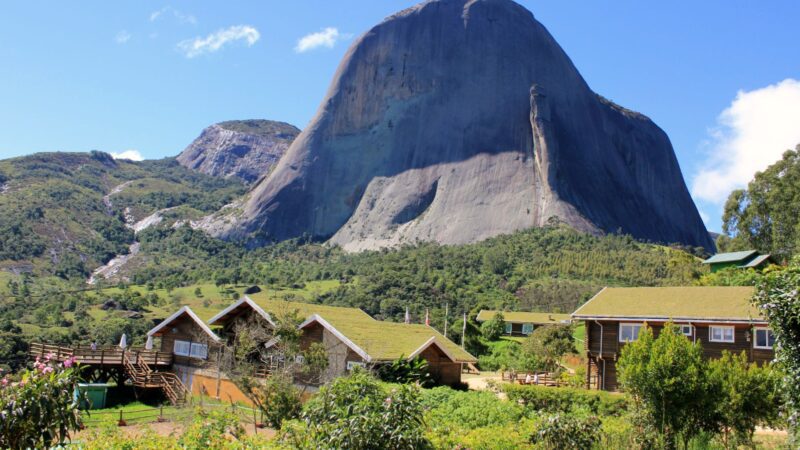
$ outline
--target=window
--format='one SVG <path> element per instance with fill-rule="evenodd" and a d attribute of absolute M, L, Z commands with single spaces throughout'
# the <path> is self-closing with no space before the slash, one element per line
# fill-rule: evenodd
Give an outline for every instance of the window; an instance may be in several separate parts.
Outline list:
<path fill-rule="evenodd" d="M 773 331 L 768 328 L 755 328 L 754 331 L 754 348 L 761 349 L 773 349 L 775 341 L 775 337 Z"/>
<path fill-rule="evenodd" d="M 619 327 L 619 342 L 625 342 L 634 341 L 638 339 L 638 337 L 642 324 L 630 323 L 621 323 Z"/>
<path fill-rule="evenodd" d="M 176 340 L 174 341 L 173 354 L 181 356 L 189 356 L 191 349 L 191 345 L 189 341 Z"/>
<path fill-rule="evenodd" d="M 693 329 L 692 325 L 680 325 L 679 328 L 681 333 L 686 336 L 691 337 L 693 334 Z"/>
<path fill-rule="evenodd" d="M 528 335 L 532 333 L 534 328 L 533 324 L 529 323 L 526 323 L 522 325 L 522 333 L 526 335 Z"/>
<path fill-rule="evenodd" d="M 206 359 L 208 355 L 208 346 L 205 344 L 195 343 L 191 343 L 190 357 L 201 359 Z"/>
<path fill-rule="evenodd" d="M 348 361 L 347 364 L 347 370 L 350 371 L 354 369 L 356 367 L 360 367 L 364 368 L 365 367 L 365 363 L 364 362 L 352 361 Z"/>
<path fill-rule="evenodd" d="M 734 327 L 730 326 L 711 326 L 709 329 L 709 341 L 713 342 L 734 343 Z"/>
<path fill-rule="evenodd" d="M 505 334 L 512 334 L 513 324 L 509 322 L 506 322 L 505 325 Z"/>

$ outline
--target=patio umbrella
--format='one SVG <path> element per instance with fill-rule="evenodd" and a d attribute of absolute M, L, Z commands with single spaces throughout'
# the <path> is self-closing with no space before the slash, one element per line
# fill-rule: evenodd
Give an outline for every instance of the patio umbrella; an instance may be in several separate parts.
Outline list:
<path fill-rule="evenodd" d="M 125 349 L 127 346 L 127 340 L 126 335 L 127 334 L 123 333 L 120 340 L 119 345 L 119 346 L 121 349 Z"/>
<path fill-rule="evenodd" d="M 152 336 L 148 336 L 146 341 L 145 348 L 147 350 L 152 350 L 153 346 L 153 338 Z"/>

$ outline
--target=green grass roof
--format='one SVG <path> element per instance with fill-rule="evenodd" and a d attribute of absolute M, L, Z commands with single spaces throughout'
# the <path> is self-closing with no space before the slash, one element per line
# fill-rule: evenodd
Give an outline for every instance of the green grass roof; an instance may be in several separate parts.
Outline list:
<path fill-rule="evenodd" d="M 432 328 L 421 324 L 409 324 L 381 321 L 376 320 L 361 309 L 278 300 L 259 293 L 247 295 L 250 299 L 271 315 L 294 311 L 303 319 L 315 314 L 321 317 L 368 354 L 374 360 L 394 360 L 403 356 L 408 357 L 432 337 L 459 361 L 472 362 L 477 360 L 453 342 Z"/>
<path fill-rule="evenodd" d="M 707 259 L 702 263 L 705 264 L 727 263 L 734 262 L 739 262 L 751 257 L 758 252 L 755 250 L 748 250 L 746 251 L 733 252 L 725 253 L 718 253 Z"/>
<path fill-rule="evenodd" d="M 557 324 L 571 320 L 570 314 L 547 313 L 535 312 L 502 311 L 505 322 L 541 324 Z M 487 321 L 493 318 L 500 311 L 494 310 L 481 310 L 475 319 L 479 322 Z"/>
<path fill-rule="evenodd" d="M 277 299 L 262 291 L 261 293 L 252 294 L 248 294 L 248 297 L 270 315 L 282 314 L 288 312 L 296 311 L 303 320 L 314 314 L 318 314 L 330 321 L 334 320 L 338 321 L 343 320 L 363 320 L 376 321 L 360 308 L 341 307 L 300 302 L 296 302 Z"/>
<path fill-rule="evenodd" d="M 754 291 L 754 287 L 636 287 L 634 288 L 606 288 L 573 313 L 572 317 L 577 319 L 590 317 L 607 318 L 675 319 L 710 320 L 747 320 L 764 321 L 758 310 L 751 302 Z"/>

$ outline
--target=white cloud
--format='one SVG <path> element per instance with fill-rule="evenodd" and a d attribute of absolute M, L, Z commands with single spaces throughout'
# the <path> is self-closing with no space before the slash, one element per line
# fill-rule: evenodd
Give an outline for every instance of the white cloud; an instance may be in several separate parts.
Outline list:
<path fill-rule="evenodd" d="M 140 152 L 136 150 L 127 150 L 120 152 L 112 152 L 111 155 L 114 159 L 120 159 L 136 161 L 141 161 L 144 159 Z"/>
<path fill-rule="evenodd" d="M 118 32 L 115 37 L 114 39 L 116 43 L 120 44 L 124 44 L 128 42 L 131 39 L 132 35 L 123 29 L 122 31 Z"/>
<path fill-rule="evenodd" d="M 198 37 L 182 41 L 177 44 L 179 50 L 182 51 L 187 58 L 193 58 L 202 54 L 216 52 L 229 42 L 240 40 L 244 40 L 249 48 L 256 43 L 260 37 L 260 33 L 254 27 L 246 25 L 237 25 L 225 29 L 221 29 L 205 37 Z"/>
<path fill-rule="evenodd" d="M 787 79 L 781 82 L 751 91 L 739 91 L 731 104 L 718 116 L 718 126 L 710 131 L 711 142 L 709 155 L 693 179 L 692 192 L 695 198 L 717 204 L 722 204 L 733 189 L 746 186 L 757 171 L 761 171 L 781 158 L 784 151 L 795 147 L 800 141 L 800 80 Z"/>
<path fill-rule="evenodd" d="M 333 48 L 337 41 L 341 40 L 345 36 L 341 34 L 337 28 L 329 27 L 321 31 L 309 34 L 299 39 L 294 49 L 296 53 L 301 53 L 322 47 Z"/>
<path fill-rule="evenodd" d="M 169 15 L 175 18 L 178 22 L 183 23 L 188 23 L 194 25 L 198 22 L 194 15 L 185 13 L 170 6 L 166 6 L 158 10 L 152 12 L 149 17 L 150 22 L 154 22 L 158 20 L 162 19 Z"/>

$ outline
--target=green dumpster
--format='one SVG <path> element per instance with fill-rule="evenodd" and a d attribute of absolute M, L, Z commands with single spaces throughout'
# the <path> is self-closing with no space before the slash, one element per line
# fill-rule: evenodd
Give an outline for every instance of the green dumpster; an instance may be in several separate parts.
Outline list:
<path fill-rule="evenodd" d="M 105 408 L 107 395 L 107 391 L 110 385 L 105 383 L 79 383 L 74 393 L 74 399 L 78 401 L 79 395 L 83 394 L 80 404 L 80 409 L 100 409 Z"/>

